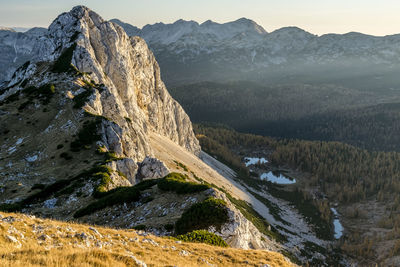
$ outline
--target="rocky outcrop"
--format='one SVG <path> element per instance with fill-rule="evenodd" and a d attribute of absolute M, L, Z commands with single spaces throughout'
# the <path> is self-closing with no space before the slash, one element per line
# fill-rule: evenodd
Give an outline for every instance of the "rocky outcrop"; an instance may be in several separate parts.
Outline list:
<path fill-rule="evenodd" d="M 168 174 L 170 173 L 170 172 L 163 162 L 155 158 L 148 157 L 147 156 L 139 166 L 139 170 L 137 176 L 138 180 L 151 179 L 155 179 L 164 177 Z"/>
<path fill-rule="evenodd" d="M 222 225 L 221 229 L 217 229 L 214 227 L 212 227 L 208 230 L 222 237 L 231 247 L 247 249 L 266 249 L 276 251 L 281 246 L 272 240 L 268 237 L 261 233 L 254 225 L 254 224 L 244 217 L 242 213 L 236 208 L 234 204 L 230 202 L 228 198 L 223 194 L 219 192 L 212 189 L 213 191 L 213 196 L 224 200 L 227 204 L 228 211 L 229 221 L 223 225 Z"/>

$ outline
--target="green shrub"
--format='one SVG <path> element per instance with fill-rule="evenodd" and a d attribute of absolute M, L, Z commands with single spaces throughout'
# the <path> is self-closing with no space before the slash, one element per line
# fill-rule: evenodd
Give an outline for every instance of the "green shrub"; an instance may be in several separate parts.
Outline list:
<path fill-rule="evenodd" d="M 120 187 L 109 191 L 105 196 L 83 208 L 78 210 L 74 215 L 75 219 L 92 213 L 99 210 L 106 208 L 106 207 L 124 203 L 134 202 L 140 200 L 140 192 L 137 188 L 133 187 Z"/>
<path fill-rule="evenodd" d="M 45 185 L 43 184 L 34 184 L 31 188 L 31 190 L 41 189 L 41 190 L 45 188 Z"/>
<path fill-rule="evenodd" d="M 116 152 L 106 152 L 104 153 L 106 162 L 116 161 L 119 160 L 123 159 L 122 157 L 118 157 L 115 153 Z"/>
<path fill-rule="evenodd" d="M 100 182 L 99 184 L 94 191 L 94 196 L 98 198 L 99 197 L 101 197 L 106 191 L 107 193 L 107 188 L 110 183 L 112 183 L 112 181 L 109 173 L 101 172 L 100 172 L 93 175 L 93 178 L 100 180 Z"/>
<path fill-rule="evenodd" d="M 74 179 L 64 179 L 58 181 L 43 188 L 43 190 L 39 192 L 29 196 L 25 199 L 20 202 L 20 204 L 25 205 L 32 203 L 36 201 L 45 199 L 47 198 L 53 194 L 63 189 L 69 185 L 73 180 Z"/>
<path fill-rule="evenodd" d="M 159 181 L 162 179 L 152 179 L 148 180 L 145 180 L 135 185 L 134 187 L 141 191 L 147 190 L 148 189 L 159 183 Z"/>
<path fill-rule="evenodd" d="M 167 224 L 165 225 L 164 226 L 165 230 L 170 232 L 171 231 L 174 229 L 174 224 Z"/>
<path fill-rule="evenodd" d="M 29 105 L 32 103 L 29 99 L 28 101 L 23 102 L 18 108 L 18 111 L 22 111 L 23 110 Z"/>
<path fill-rule="evenodd" d="M 39 94 L 46 95 L 53 95 L 55 92 L 55 88 L 54 84 L 46 84 L 42 86 L 38 89 Z"/>
<path fill-rule="evenodd" d="M 66 49 L 65 50 L 56 61 L 53 66 L 52 69 L 52 71 L 57 73 L 66 72 L 74 69 L 71 66 L 71 62 L 73 54 L 74 51 L 76 47 L 76 43 L 73 44 L 73 45 Z"/>
<path fill-rule="evenodd" d="M 17 92 L 11 95 L 4 99 L 4 103 L 8 104 L 9 103 L 19 100 L 20 91 L 17 91 Z"/>
<path fill-rule="evenodd" d="M 135 230 L 141 230 L 145 231 L 147 227 L 145 225 L 141 224 L 139 225 L 137 225 L 132 228 Z"/>
<path fill-rule="evenodd" d="M 28 95 L 28 96 L 36 93 L 38 89 L 36 89 L 38 88 L 34 86 L 30 86 L 24 89 L 23 90 L 22 92 L 27 95 Z"/>
<path fill-rule="evenodd" d="M 94 120 L 96 121 L 86 121 L 83 126 L 80 130 L 77 135 L 77 139 L 71 142 L 70 147 L 71 147 L 71 151 L 76 152 L 80 151 L 81 149 L 86 147 L 90 145 L 94 142 L 99 141 L 101 137 L 98 133 L 98 128 L 99 120 Z"/>
<path fill-rule="evenodd" d="M 74 158 L 66 152 L 64 152 L 60 154 L 60 158 L 64 158 L 66 160 L 70 160 Z"/>
<path fill-rule="evenodd" d="M 211 226 L 215 226 L 218 230 L 223 224 L 227 223 L 229 219 L 228 214 L 228 210 L 226 206 L 226 202 L 222 200 L 214 198 L 209 198 L 204 201 L 193 205 L 187 210 L 183 213 L 180 219 L 176 222 L 175 227 L 175 233 L 179 235 L 184 234 L 190 232 L 194 230 L 207 229 Z"/>
<path fill-rule="evenodd" d="M 159 181 L 158 185 L 159 189 L 163 190 L 164 191 L 172 191 L 177 193 L 178 194 L 183 194 L 194 193 L 202 191 L 204 191 L 210 188 L 210 186 L 209 185 L 194 183 L 196 182 L 190 182 L 186 181 L 187 178 L 183 175 L 179 173 L 171 173 Z"/>
<path fill-rule="evenodd" d="M 83 179 L 78 179 L 69 186 L 56 193 L 55 192 L 55 197 L 58 197 L 62 195 L 70 195 L 74 193 L 77 189 L 82 187 L 86 184 L 83 181 Z"/>
<path fill-rule="evenodd" d="M 87 101 L 88 101 L 90 96 L 94 93 L 94 89 L 86 89 L 86 90 L 79 94 L 74 97 L 73 100 L 74 103 L 73 108 L 77 108 L 76 109 L 83 107 Z"/>
<path fill-rule="evenodd" d="M 74 42 L 78 37 L 80 33 L 81 32 L 77 31 L 70 37 L 70 42 Z"/>
<path fill-rule="evenodd" d="M 219 236 L 213 233 L 211 233 L 205 230 L 196 230 L 191 232 L 183 235 L 179 235 L 178 234 L 177 239 L 187 242 L 204 243 L 217 246 L 224 247 L 228 247 L 227 243 Z"/>
<path fill-rule="evenodd" d="M 23 205 L 22 204 L 18 202 L 19 203 L 7 204 L 0 204 L 0 211 L 7 212 L 13 212 L 20 211 L 23 207 Z"/>
<path fill-rule="evenodd" d="M 55 88 L 54 84 L 45 84 L 38 88 L 34 86 L 30 86 L 26 88 L 22 91 L 24 94 L 28 96 L 28 100 L 21 104 L 18 109 L 22 110 L 27 106 L 33 103 L 33 100 L 36 99 L 41 100 L 42 104 L 46 105 L 50 102 L 56 91 Z"/>
<path fill-rule="evenodd" d="M 153 179 L 144 181 L 132 187 L 122 187 L 116 188 L 106 192 L 98 193 L 94 196 L 101 198 L 100 199 L 77 211 L 74 215 L 75 218 L 81 217 L 102 209 L 108 206 L 130 202 L 138 201 L 140 197 L 140 192 L 150 188 L 158 183 L 160 179 Z M 98 166 L 89 171 L 88 172 L 107 173 L 112 170 L 107 166 L 101 165 L 103 166 Z"/>
<path fill-rule="evenodd" d="M 189 171 L 187 167 L 187 166 L 182 163 L 175 160 L 174 161 L 174 162 L 177 166 L 178 167 L 182 168 L 184 171 L 188 172 Z"/>

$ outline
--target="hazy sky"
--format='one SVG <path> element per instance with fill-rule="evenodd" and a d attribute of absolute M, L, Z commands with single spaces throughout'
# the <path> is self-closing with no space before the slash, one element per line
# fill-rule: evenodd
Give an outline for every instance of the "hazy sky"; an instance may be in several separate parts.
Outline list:
<path fill-rule="evenodd" d="M 47 27 L 57 15 L 64 11 L 68 11 L 75 5 L 85 5 L 97 12 L 105 19 L 118 18 L 141 28 L 144 24 L 159 22 L 170 23 L 182 18 L 186 20 L 194 20 L 200 22 L 210 19 L 219 23 L 235 20 L 242 17 L 250 18 L 262 26 L 269 32 L 285 26 L 297 26 L 315 34 L 334 33 L 342 33 L 354 31 L 377 35 L 400 33 L 400 0 L 89 0 L 85 1 L 65 0 L 0 0 L 0 26 L 10 27 L 14 26 L 25 27 L 40 26 Z"/>

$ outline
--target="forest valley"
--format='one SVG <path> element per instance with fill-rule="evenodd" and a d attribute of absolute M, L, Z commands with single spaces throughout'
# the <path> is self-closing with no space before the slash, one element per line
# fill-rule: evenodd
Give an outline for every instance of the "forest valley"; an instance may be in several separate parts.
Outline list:
<path fill-rule="evenodd" d="M 333 233 L 333 221 L 334 215 L 330 207 L 335 206 L 338 211 L 345 230 L 344 234 L 337 242 L 337 249 L 355 261 L 363 265 L 379 264 L 392 265 L 396 256 L 400 256 L 400 152 L 380 152 L 370 151 L 340 142 L 308 141 L 293 139 L 279 139 L 250 134 L 240 133 L 227 127 L 213 125 L 197 124 L 194 129 L 203 149 L 236 171 L 238 181 L 250 188 L 266 190 L 269 194 L 292 203 L 311 223 L 319 238 L 332 239 Z M 267 170 L 284 172 L 286 176 L 296 179 L 297 183 L 287 186 L 277 185 L 259 178 L 258 171 Z M 249 156 L 266 157 L 268 162 L 259 161 L 251 171 L 244 165 L 244 158 Z M 269 207 L 272 212 L 280 207 Z M 274 215 L 279 217 L 279 212 Z"/>

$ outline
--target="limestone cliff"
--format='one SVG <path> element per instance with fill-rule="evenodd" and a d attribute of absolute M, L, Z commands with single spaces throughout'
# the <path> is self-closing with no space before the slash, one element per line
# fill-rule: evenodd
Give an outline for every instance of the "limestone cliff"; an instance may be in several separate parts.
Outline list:
<path fill-rule="evenodd" d="M 96 95 L 88 106 L 88 110 L 100 115 L 105 116 L 118 123 L 121 128 L 119 132 L 110 125 L 104 126 L 108 137 L 112 141 L 106 141 L 109 149 L 115 151 L 119 155 L 141 160 L 147 155 L 151 154 L 151 149 L 148 144 L 147 132 L 152 131 L 165 136 L 194 153 L 198 153 L 200 149 L 198 142 L 193 133 L 191 123 L 189 118 L 178 103 L 172 99 L 160 77 L 160 69 L 152 53 L 148 48 L 144 40 L 137 37 L 128 37 L 121 27 L 113 23 L 105 21 L 98 15 L 86 7 L 78 6 L 70 12 L 61 15 L 49 26 L 49 37 L 53 42 L 56 48 L 51 55 L 55 58 L 63 51 L 74 43 L 77 44 L 72 57 L 72 63 L 79 71 L 90 73 L 90 77 L 97 83 L 105 85 L 106 90 Z M 130 132 L 136 132 L 135 141 L 131 140 Z M 131 122 L 126 122 L 124 118 L 129 118 Z M 114 141 L 119 138 L 119 142 Z"/>

